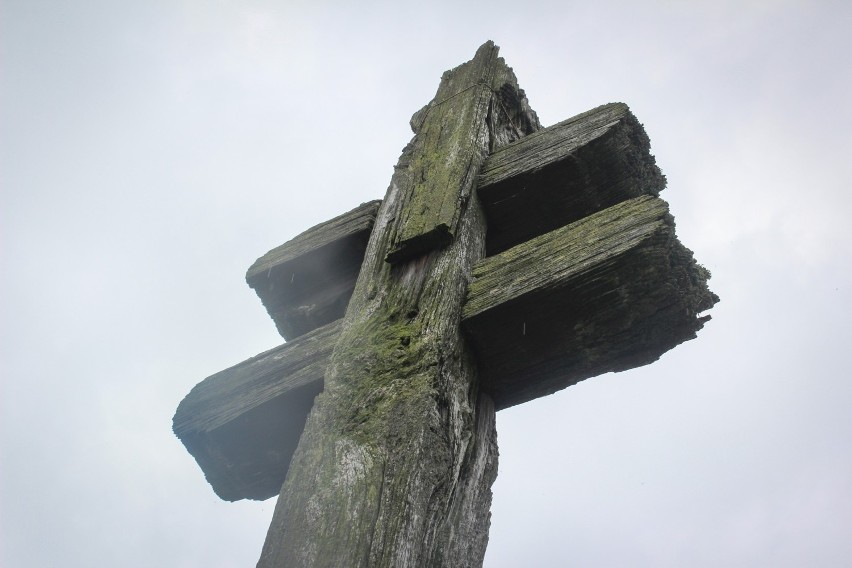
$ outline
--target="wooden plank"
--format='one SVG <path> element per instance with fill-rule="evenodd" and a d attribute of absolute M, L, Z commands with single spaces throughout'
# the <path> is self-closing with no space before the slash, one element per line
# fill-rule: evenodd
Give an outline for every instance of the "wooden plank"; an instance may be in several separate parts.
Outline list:
<path fill-rule="evenodd" d="M 209 377 L 193 388 L 180 404 L 173 419 L 173 430 L 196 460 L 216 493 L 223 499 L 231 501 L 241 499 L 265 499 L 279 492 L 315 396 L 323 390 L 323 377 L 340 330 L 339 320 Z"/>
<path fill-rule="evenodd" d="M 594 109 L 547 128 L 538 131 L 492 153 L 483 166 L 479 176 L 478 193 L 488 220 L 487 254 L 492 255 L 622 201 L 645 194 L 657 196 L 666 183 L 650 152 L 650 142 L 641 124 L 623 103 L 611 103 Z"/>
<path fill-rule="evenodd" d="M 481 565 L 487 539 L 491 487 L 497 470 L 493 407 L 477 387 L 476 371 L 466 353 L 459 322 L 470 269 L 484 252 L 485 220 L 471 189 L 480 163 L 464 165 L 471 178 L 452 189 L 452 201 L 464 204 L 452 241 L 444 248 L 418 256 L 414 245 L 393 263 L 386 262 L 408 222 L 421 215 L 416 204 L 431 201 L 430 192 L 436 191 L 436 204 L 448 189 L 441 171 L 425 176 L 419 156 L 430 149 L 422 141 L 458 127 L 457 122 L 430 122 L 437 107 L 431 104 L 424 123 L 398 162 L 380 211 L 326 376 L 324 391 L 317 397 L 279 497 L 258 567 L 305 566 L 341 566 L 448 567 Z M 512 127 L 503 124 L 505 116 L 525 114 L 522 105 L 498 113 L 495 93 L 507 93 L 519 103 L 523 99 L 511 70 L 496 56 L 497 48 L 488 41 L 465 67 L 493 66 L 485 75 L 496 78 L 487 89 L 475 86 L 452 100 L 457 101 L 476 90 L 489 93 L 486 102 L 472 97 L 464 116 L 481 116 L 456 138 L 449 138 L 445 148 L 431 148 L 452 162 L 472 144 L 471 159 L 483 158 Z"/>
<path fill-rule="evenodd" d="M 491 395 L 498 410 L 555 392 L 581 380 L 610 371 L 619 371 L 651 363 L 666 351 L 694 336 L 708 318 L 698 316 L 719 301 L 707 288 L 708 271 L 696 264 L 691 254 L 675 237 L 673 220 L 664 201 L 646 196 L 628 200 L 550 233 L 483 260 L 475 266 L 461 322 L 476 354 L 484 391 Z"/>
<path fill-rule="evenodd" d="M 398 167 L 407 169 L 406 176 L 410 182 L 403 197 L 405 204 L 399 224 L 401 229 L 386 258 L 388 262 L 396 264 L 448 245 L 456 235 L 460 216 L 472 193 L 480 167 L 493 143 L 488 122 L 494 99 L 494 85 L 500 88 L 506 83 L 494 75 L 502 73 L 496 64 L 498 49 L 489 41 L 480 48 L 472 61 L 444 73 L 434 99 L 412 117 L 412 127 L 417 135 L 405 150 L 404 158 Z M 512 131 L 509 135 L 513 140 L 538 128 L 538 121 L 521 94 L 503 108 L 520 108 L 523 99 L 523 109 L 509 117 Z M 493 126 L 503 121 L 492 119 Z"/>
<path fill-rule="evenodd" d="M 338 319 L 344 315 L 356 281 L 369 237 L 381 202 L 371 201 L 335 218 L 307 230 L 291 240 L 260 257 L 248 270 L 245 280 L 257 293 L 280 333 L 285 339 L 290 340 Z"/>

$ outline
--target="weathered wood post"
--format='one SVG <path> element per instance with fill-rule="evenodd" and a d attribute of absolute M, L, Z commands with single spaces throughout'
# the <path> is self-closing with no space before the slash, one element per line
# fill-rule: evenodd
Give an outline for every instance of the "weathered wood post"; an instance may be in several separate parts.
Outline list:
<path fill-rule="evenodd" d="M 665 186 L 643 129 L 624 104 L 608 104 L 543 130 L 512 73 L 489 41 L 466 63 L 444 74 L 434 100 L 412 116 L 413 138 L 399 160 L 384 200 L 367 204 L 308 231 L 257 260 L 247 275 L 288 343 L 205 379 L 179 404 L 173 428 L 201 466 L 215 491 L 224 499 L 266 498 L 281 490 L 258 567 L 305 566 L 481 566 L 487 540 L 492 483 L 498 467 L 494 411 L 543 396 L 597 374 L 645 365 L 696 333 L 708 318 L 699 316 L 719 299 L 706 288 L 708 274 L 674 236 L 674 223 L 658 193 Z"/>
<path fill-rule="evenodd" d="M 462 307 L 472 266 L 485 254 L 485 220 L 474 191 L 479 167 L 494 147 L 518 138 L 539 127 L 511 71 L 497 55 L 498 48 L 489 42 L 480 48 L 472 61 L 444 74 L 434 100 L 411 119 L 416 136 L 403 152 L 376 220 L 353 295 L 325 377 L 325 391 L 318 396 L 284 483 L 258 566 L 454 566 L 480 566 L 487 542 L 492 483 L 496 475 L 497 453 L 493 402 L 479 389 L 475 365 L 466 348 L 460 326 Z"/>

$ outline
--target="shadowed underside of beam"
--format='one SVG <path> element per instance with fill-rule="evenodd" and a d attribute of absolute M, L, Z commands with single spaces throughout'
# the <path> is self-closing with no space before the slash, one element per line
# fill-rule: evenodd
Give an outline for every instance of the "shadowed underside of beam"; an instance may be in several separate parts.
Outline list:
<path fill-rule="evenodd" d="M 643 128 L 624 103 L 611 103 L 591 110 L 547 128 L 536 131 L 498 149 L 487 158 L 480 172 L 477 191 L 488 219 L 487 254 L 492 255 L 627 199 L 643 195 L 657 195 L 665 186 L 665 180 L 650 153 L 650 143 Z M 306 231 L 258 259 L 247 272 L 246 280 L 259 296 L 282 336 L 289 340 L 342 317 L 351 296 L 380 201 L 372 201 Z"/>
<path fill-rule="evenodd" d="M 180 404 L 173 419 L 173 430 L 196 460 L 218 496 L 225 500 L 265 499 L 278 493 L 315 396 L 322 390 L 324 373 L 339 332 L 339 322 L 335 322 L 209 377 L 193 388 Z"/>
<path fill-rule="evenodd" d="M 351 297 L 368 241 L 381 201 L 371 201 L 302 233 L 293 239 L 261 256 L 248 270 L 246 280 L 259 296 L 283 338 L 290 340 L 342 317 Z"/>
<path fill-rule="evenodd" d="M 708 271 L 695 263 L 692 253 L 675 238 L 674 222 L 664 201 L 648 196 L 626 201 L 484 260 L 475 266 L 461 322 L 476 352 L 484 390 L 491 395 L 498 410 L 552 393 L 584 379 L 611 371 L 620 371 L 651 363 L 671 348 L 693 337 L 708 318 L 699 316 L 719 300 L 707 287 Z"/>
<path fill-rule="evenodd" d="M 664 189 L 666 181 L 650 152 L 650 141 L 642 126 L 624 103 L 610 103 L 533 133 L 492 153 L 480 172 L 477 190 L 488 220 L 487 255 L 492 255 L 628 199 L 644 195 L 656 196 Z"/>

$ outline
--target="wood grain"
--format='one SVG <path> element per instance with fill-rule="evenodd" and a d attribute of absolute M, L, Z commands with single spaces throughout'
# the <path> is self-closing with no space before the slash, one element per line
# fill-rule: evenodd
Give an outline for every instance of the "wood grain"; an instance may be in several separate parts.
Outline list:
<path fill-rule="evenodd" d="M 488 256 L 497 253 L 622 201 L 645 194 L 656 196 L 664 189 L 666 181 L 650 152 L 650 141 L 642 126 L 624 103 L 611 103 L 596 108 L 555 125 L 538 131 L 492 153 L 484 164 L 478 180 L 478 191 L 488 222 L 487 246 Z"/>
<path fill-rule="evenodd" d="M 315 396 L 322 390 L 324 374 L 340 329 L 339 320 L 207 378 L 192 389 L 179 405 L 173 420 L 173 430 L 196 460 L 216 493 L 223 499 L 231 501 L 242 499 L 265 499 L 277 494 L 282 484 Z"/>
<path fill-rule="evenodd" d="M 463 313 L 463 326 L 475 352 L 482 379 L 482 388 L 491 395 L 498 410 L 552 393 L 584 379 L 610 371 L 620 371 L 651 363 L 666 351 L 693 337 L 708 318 L 699 315 L 719 301 L 707 288 L 708 271 L 694 262 L 692 254 L 675 237 L 673 220 L 664 201 L 651 196 L 631 199 L 477 263 Z"/>
<path fill-rule="evenodd" d="M 282 337 L 291 340 L 342 317 L 354 289 L 369 238 L 381 201 L 371 201 L 335 218 L 309 229 L 286 243 L 271 250 L 253 263 L 246 275 L 246 281 L 258 295 Z"/>

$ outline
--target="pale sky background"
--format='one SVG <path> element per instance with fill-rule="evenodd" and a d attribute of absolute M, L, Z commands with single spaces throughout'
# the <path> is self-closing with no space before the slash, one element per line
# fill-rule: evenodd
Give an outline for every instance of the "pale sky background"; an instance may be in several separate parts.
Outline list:
<path fill-rule="evenodd" d="M 546 126 L 606 102 L 625 101 L 645 125 L 669 185 L 664 194 L 677 220 L 679 237 L 713 273 L 711 288 L 723 298 L 698 339 L 682 345 L 648 368 L 594 378 L 553 396 L 498 413 L 500 462 L 486 567 L 849 567 L 852 563 L 852 389 L 850 368 L 852 297 L 852 2 L 763 1 L 340 3 L 275 1 L 74 1 L 4 0 L 0 6 L 0 468 L 0 565 L 7 568 L 97 566 L 215 568 L 255 566 L 275 501 L 227 503 L 216 498 L 196 464 L 171 432 L 171 417 L 180 400 L 198 380 L 280 343 L 273 324 L 242 277 L 255 258 L 305 229 L 384 193 L 400 151 L 411 137 L 407 119 L 435 94 L 441 72 L 469 59 L 484 40 L 495 40 Z"/>

